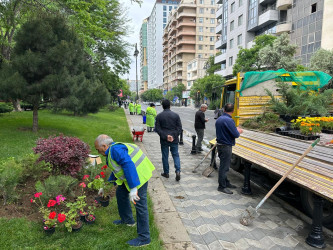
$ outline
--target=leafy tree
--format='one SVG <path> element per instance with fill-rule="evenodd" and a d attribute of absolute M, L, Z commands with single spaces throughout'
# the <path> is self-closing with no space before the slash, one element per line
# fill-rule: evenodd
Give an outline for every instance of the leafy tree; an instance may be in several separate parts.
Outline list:
<path fill-rule="evenodd" d="M 59 16 L 48 15 L 41 13 L 39 16 L 26 22 L 18 32 L 16 38 L 16 43 L 12 62 L 8 67 L 10 71 L 15 72 L 13 75 L 19 80 L 12 83 L 12 88 L 17 90 L 18 96 L 24 101 L 33 104 L 33 130 L 35 133 L 38 129 L 38 110 L 41 99 L 57 102 L 60 99 L 68 96 L 71 92 L 71 84 L 76 83 L 81 80 L 77 76 L 88 70 L 89 63 L 83 50 L 83 46 L 73 30 L 67 26 L 65 19 Z"/>
<path fill-rule="evenodd" d="M 184 84 L 180 83 L 178 83 L 177 86 L 176 86 L 172 88 L 172 93 L 173 91 L 174 96 L 176 96 L 181 99 L 182 97 L 182 92 L 186 90 L 186 88 Z"/>
<path fill-rule="evenodd" d="M 143 101 L 149 101 L 153 102 L 160 101 L 162 98 L 163 100 L 163 90 L 159 89 L 148 89 L 148 90 L 141 94 L 141 97 Z"/>
<path fill-rule="evenodd" d="M 290 44 L 289 36 L 287 33 L 283 33 L 275 39 L 271 45 L 266 46 L 259 51 L 259 60 L 260 64 L 265 66 L 265 69 L 270 70 L 277 70 L 283 68 L 289 71 L 295 71 L 298 64 L 297 60 L 293 58 L 295 56 L 297 46 L 293 44 Z"/>
<path fill-rule="evenodd" d="M 238 53 L 237 58 L 233 67 L 233 74 L 235 75 L 239 72 L 256 71 L 260 71 L 262 67 L 262 65 L 259 59 L 259 51 L 263 48 L 268 45 L 271 45 L 276 38 L 275 36 L 265 34 L 255 37 L 253 47 L 248 49 L 242 48 L 240 49 Z"/>
<path fill-rule="evenodd" d="M 310 60 L 310 70 L 318 71 L 322 71 L 332 76 L 333 76 L 333 50 L 318 49 L 314 54 L 313 54 Z M 325 88 L 333 88 L 333 81 L 331 80 L 327 87 L 325 85 Z"/>
<path fill-rule="evenodd" d="M 173 101 L 174 97 L 175 96 L 173 91 L 171 90 L 169 91 L 168 91 L 164 97 L 164 98 L 170 100 L 168 101 Z"/>
<path fill-rule="evenodd" d="M 207 61 L 206 64 L 206 74 L 211 75 L 213 75 L 219 68 L 220 70 L 220 64 L 215 64 L 215 56 L 210 56 Z M 217 53 L 219 54 L 215 54 L 218 55 L 222 53 Z"/>

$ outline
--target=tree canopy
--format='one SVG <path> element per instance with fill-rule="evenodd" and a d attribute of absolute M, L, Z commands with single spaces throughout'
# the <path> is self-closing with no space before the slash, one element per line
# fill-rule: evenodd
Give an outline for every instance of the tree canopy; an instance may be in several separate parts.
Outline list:
<path fill-rule="evenodd" d="M 220 64 L 215 64 L 215 56 L 210 56 L 207 61 L 206 64 L 206 74 L 211 75 L 213 75 L 219 68 L 220 70 Z M 221 53 L 217 54 L 218 55 Z"/>
<path fill-rule="evenodd" d="M 144 101 L 149 101 L 154 102 L 159 101 L 163 99 L 163 91 L 160 89 L 149 89 L 142 93 L 141 95 L 141 99 Z"/>

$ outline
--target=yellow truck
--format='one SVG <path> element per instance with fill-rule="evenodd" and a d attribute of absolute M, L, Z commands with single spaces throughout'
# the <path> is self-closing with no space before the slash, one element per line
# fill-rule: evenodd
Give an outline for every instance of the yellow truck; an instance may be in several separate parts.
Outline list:
<path fill-rule="evenodd" d="M 244 169 L 244 185 L 241 192 L 246 195 L 252 194 L 250 182 L 251 167 L 267 170 L 271 175 L 279 177 L 283 175 L 305 150 L 309 145 L 310 142 L 302 141 L 297 139 L 284 137 L 274 133 L 267 133 L 249 130 L 244 130 L 244 133 L 236 140 L 236 144 L 233 148 L 232 167 L 237 170 L 242 166 Z M 291 173 L 286 179 L 299 187 L 299 194 L 304 211 L 311 217 L 313 217 L 313 224 L 317 226 L 321 231 L 321 223 L 330 228 L 333 228 L 333 148 L 326 146 L 316 146 Z M 242 124 L 246 120 L 252 117 L 262 114 L 267 108 L 270 98 L 266 93 L 265 89 L 269 89 L 275 96 L 279 96 L 274 78 L 260 82 L 245 89 L 243 85 L 246 79 L 246 72 L 245 76 L 238 73 L 237 78 L 229 80 L 224 84 L 221 99 L 221 108 L 227 103 L 234 103 L 235 107 L 233 118 L 237 126 Z M 315 80 L 316 74 L 309 72 L 304 72 L 302 77 L 302 73 L 297 73 L 297 77 L 309 80 L 308 85 L 322 84 L 321 79 Z M 287 72 L 280 72 L 279 76 L 285 77 L 287 80 L 291 80 L 290 84 L 296 84 L 294 75 Z M 321 233 L 319 233 L 319 240 L 309 236 L 315 247 L 324 244 Z M 216 166 L 215 158 L 215 153 L 213 150 L 211 166 Z M 260 81 L 260 75 L 253 76 Z M 215 139 L 210 142 L 215 145 Z M 321 215 L 321 209 L 324 209 Z M 329 76 L 326 80 L 330 80 Z M 318 220 L 322 215 L 322 219 Z"/>

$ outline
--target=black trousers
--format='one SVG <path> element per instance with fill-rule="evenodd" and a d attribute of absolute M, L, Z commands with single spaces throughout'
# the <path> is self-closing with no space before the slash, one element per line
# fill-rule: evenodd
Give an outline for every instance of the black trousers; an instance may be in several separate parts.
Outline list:
<path fill-rule="evenodd" d="M 230 183 L 227 177 L 227 174 L 229 170 L 231 161 L 232 151 L 232 146 L 228 145 L 217 145 L 218 155 L 220 160 L 219 175 L 218 180 L 220 189 L 221 188 L 226 188 L 229 183 Z"/>

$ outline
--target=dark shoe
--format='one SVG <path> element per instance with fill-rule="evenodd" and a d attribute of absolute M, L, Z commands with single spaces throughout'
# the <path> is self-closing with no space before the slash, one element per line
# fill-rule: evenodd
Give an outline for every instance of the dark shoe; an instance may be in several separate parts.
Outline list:
<path fill-rule="evenodd" d="M 165 173 L 161 173 L 161 177 L 162 176 L 166 178 L 169 178 L 169 174 Z"/>
<path fill-rule="evenodd" d="M 143 241 L 137 238 L 129 241 L 127 241 L 128 246 L 129 245 L 135 247 L 139 247 L 149 245 L 151 241 L 150 239 Z"/>
<path fill-rule="evenodd" d="M 228 183 L 227 186 L 229 188 L 238 188 L 236 186 L 230 183 Z"/>
<path fill-rule="evenodd" d="M 178 181 L 180 180 L 180 172 L 176 172 L 176 179 L 175 177 L 176 181 Z"/>
<path fill-rule="evenodd" d="M 205 151 L 201 148 L 197 150 L 201 152 L 202 151 Z"/>
<path fill-rule="evenodd" d="M 129 223 L 131 224 L 124 223 L 120 220 L 116 220 L 112 222 L 114 223 L 112 224 L 117 225 L 126 224 L 128 226 L 132 227 L 136 225 L 135 221 L 134 223 Z"/>
<path fill-rule="evenodd" d="M 227 188 L 221 188 L 219 186 L 217 190 L 220 192 L 222 192 L 228 194 L 233 194 L 233 192 Z"/>

